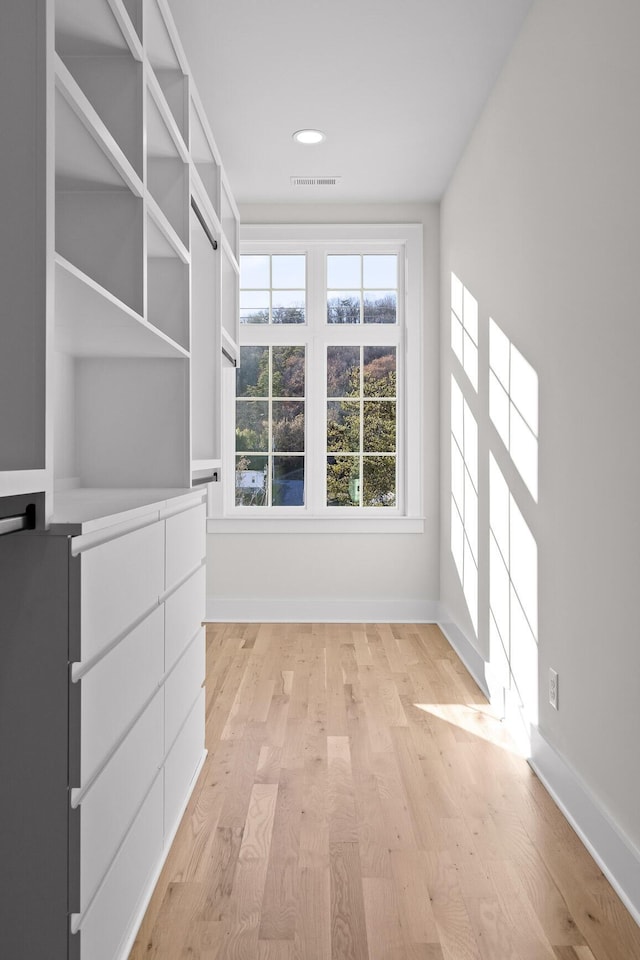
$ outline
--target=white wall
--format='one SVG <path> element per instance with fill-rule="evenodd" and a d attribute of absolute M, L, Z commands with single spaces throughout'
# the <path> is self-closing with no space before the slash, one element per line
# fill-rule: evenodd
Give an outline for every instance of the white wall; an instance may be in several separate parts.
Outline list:
<path fill-rule="evenodd" d="M 637 851 L 640 847 L 640 642 L 636 604 L 640 567 L 640 454 L 638 441 L 640 330 L 638 275 L 640 260 L 640 112 L 638 108 L 640 5 L 635 0 L 537 0 L 445 195 L 441 211 L 442 326 L 441 343 L 442 468 L 441 598 L 456 623 L 486 658 L 488 654 L 488 452 L 493 451 L 537 542 L 539 579 L 539 732 L 602 813 Z M 487 328 L 491 316 L 538 372 L 540 404 L 538 504 L 526 491 L 487 417 Z M 480 593 L 478 638 L 474 637 L 450 549 L 449 389 L 451 372 L 456 373 L 479 424 L 480 482 Z M 449 282 L 452 269 L 479 301 L 481 377 L 476 397 L 449 348 Z M 557 713 L 546 703 L 549 666 L 560 673 L 560 707 Z"/>
<path fill-rule="evenodd" d="M 386 206 L 304 205 L 256 206 L 241 208 L 242 223 L 380 223 L 421 222 L 424 226 L 424 289 L 425 414 L 424 421 L 425 530 L 423 534 L 288 534 L 211 534 L 208 539 L 208 591 L 210 615 L 230 616 L 235 612 L 240 619 L 272 615 L 279 618 L 289 608 L 293 619 L 301 618 L 307 610 L 310 619 L 325 617 L 379 619 L 387 609 L 392 619 L 415 619 L 421 612 L 432 617 L 439 594 L 438 353 L 439 212 L 437 205 Z"/>

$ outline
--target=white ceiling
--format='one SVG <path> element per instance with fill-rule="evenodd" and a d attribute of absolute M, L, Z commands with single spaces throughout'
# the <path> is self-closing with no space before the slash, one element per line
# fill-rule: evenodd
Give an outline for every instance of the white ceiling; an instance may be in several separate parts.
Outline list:
<path fill-rule="evenodd" d="M 233 190 L 238 203 L 355 202 L 421 202 L 440 199 L 533 0 L 221 0 L 170 0 L 170 4 Z M 303 127 L 317 127 L 326 133 L 326 142 L 314 147 L 295 144 L 291 133 Z M 290 176 L 340 176 L 342 181 L 335 187 L 292 187 Z"/>

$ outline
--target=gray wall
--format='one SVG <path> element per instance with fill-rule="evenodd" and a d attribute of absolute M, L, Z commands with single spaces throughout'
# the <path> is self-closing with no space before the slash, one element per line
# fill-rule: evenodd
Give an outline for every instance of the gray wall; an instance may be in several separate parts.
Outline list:
<path fill-rule="evenodd" d="M 492 451 L 537 542 L 539 578 L 539 729 L 629 841 L 640 847 L 640 753 L 640 647 L 635 603 L 640 569 L 640 457 L 638 446 L 640 327 L 638 283 L 640 256 L 640 111 L 639 4 L 633 0 L 537 0 L 445 195 L 441 211 L 441 262 L 442 294 L 441 375 L 441 598 L 455 622 L 486 658 L 489 654 L 488 455 Z M 539 374 L 539 495 L 537 504 L 527 492 L 487 416 L 487 328 L 491 316 Z M 449 385 L 452 372 L 457 376 L 478 422 L 480 467 L 479 516 L 480 548 L 478 637 L 474 635 L 450 549 Z M 449 283 L 452 269 L 479 301 L 481 378 L 476 396 L 450 351 Z M 548 668 L 552 665 L 560 675 L 560 710 L 555 712 L 547 703 Z"/>

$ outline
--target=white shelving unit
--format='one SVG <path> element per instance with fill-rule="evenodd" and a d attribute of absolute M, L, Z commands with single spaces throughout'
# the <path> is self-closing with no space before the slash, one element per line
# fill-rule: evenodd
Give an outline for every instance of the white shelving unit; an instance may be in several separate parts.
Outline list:
<path fill-rule="evenodd" d="M 0 361 L 0 499 L 38 493 L 39 531 L 17 534 L 16 551 L 27 565 L 32 592 L 28 606 L 21 602 L 21 581 L 4 587 L 9 626 L 31 643 L 30 657 L 16 659 L 14 683 L 29 686 L 12 710 L 48 701 L 50 714 L 18 726 L 24 756 L 65 757 L 70 776 L 55 802 L 25 786 L 32 818 L 59 840 L 53 869 L 43 872 L 20 845 L 20 829 L 1 824 L 17 889 L 30 889 L 35 902 L 50 903 L 24 954 L 31 903 L 9 902 L 0 922 L 12 956 L 45 956 L 52 960 L 120 960 L 126 956 L 204 756 L 204 673 L 205 487 L 199 484 L 221 468 L 221 369 L 238 361 L 238 214 L 218 151 L 165 0 L 7 0 L 0 37 L 0 56 L 12 75 L 12 89 L 0 90 L 4 130 L 0 172 L 9 187 L 1 226 L 0 285 L 3 291 Z M 29 664 L 50 658 L 51 637 L 63 658 L 54 688 L 46 675 L 36 691 Z M 60 877 L 69 879 L 65 897 L 59 897 Z M 39 627 L 23 622 L 26 608 Z"/>
<path fill-rule="evenodd" d="M 6 311 L 22 310 L 20 333 L 0 357 L 3 406 L 0 419 L 0 495 L 45 490 L 47 520 L 56 521 L 56 493 L 93 486 L 185 487 L 220 468 L 220 383 L 222 367 L 238 361 L 238 215 L 218 151 L 165 0 L 47 0 L 39 5 L 28 0 L 23 29 L 35 28 L 29 42 L 22 36 L 24 63 L 37 60 L 38 68 L 24 96 L 24 107 L 34 118 L 38 150 L 33 162 L 18 169 L 10 156 L 2 159 L 22 201 L 9 203 L 6 231 L 24 210 L 24 196 L 36 197 L 23 245 L 9 255 L 2 274 Z M 33 138 L 22 117 L 12 134 L 26 156 L 33 156 Z M 38 17 L 44 30 L 39 40 L 34 33 Z M 13 44 L 6 57 L 17 56 L 19 44 Z M 29 375 L 23 378 L 16 368 L 20 363 Z M 18 397 L 17 409 L 7 400 Z"/>

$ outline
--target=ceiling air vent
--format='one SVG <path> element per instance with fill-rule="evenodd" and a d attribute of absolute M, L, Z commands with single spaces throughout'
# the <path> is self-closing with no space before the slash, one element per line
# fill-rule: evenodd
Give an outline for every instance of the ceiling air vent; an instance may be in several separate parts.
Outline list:
<path fill-rule="evenodd" d="M 341 181 L 341 177 L 337 176 L 311 177 L 292 176 L 290 179 L 292 186 L 335 186 Z"/>

